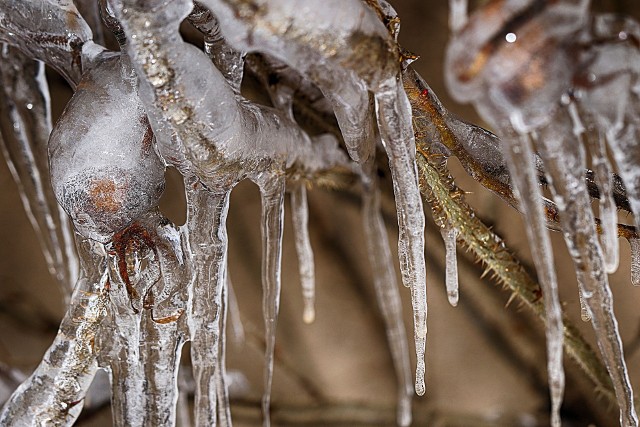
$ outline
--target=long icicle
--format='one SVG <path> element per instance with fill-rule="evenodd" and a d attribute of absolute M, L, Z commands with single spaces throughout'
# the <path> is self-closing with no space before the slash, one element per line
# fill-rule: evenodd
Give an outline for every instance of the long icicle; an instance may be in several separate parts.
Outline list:
<path fill-rule="evenodd" d="M 363 166 L 363 199 L 362 216 L 368 255 L 371 266 L 377 301 L 381 311 L 398 383 L 397 400 L 397 422 L 399 426 L 407 426 L 411 424 L 412 416 L 411 404 L 413 392 L 408 345 L 402 314 L 402 308 L 395 269 L 390 249 L 387 231 L 383 221 L 380 209 L 380 193 L 376 181 L 375 158 L 371 157 Z"/>
<path fill-rule="evenodd" d="M 415 387 L 417 395 L 423 395 L 426 391 L 424 378 L 425 374 L 425 356 L 427 325 L 427 307 L 426 274 L 424 254 L 424 227 L 425 221 L 421 198 L 417 182 L 417 171 L 415 161 L 415 144 L 413 132 L 411 128 L 411 107 L 401 83 L 395 80 L 387 82 L 385 90 L 375 94 L 376 109 L 380 134 L 388 156 L 393 182 L 399 229 L 399 249 L 400 265 L 404 286 L 411 286 L 411 292 L 414 322 L 414 336 L 416 351 L 416 370 Z"/>
<path fill-rule="evenodd" d="M 556 427 L 561 424 L 560 412 L 564 391 L 565 382 L 563 366 L 563 326 L 553 254 L 546 224 L 546 220 L 541 202 L 542 196 L 538 183 L 538 178 L 533 153 L 528 135 L 521 134 L 503 139 L 504 152 L 507 163 L 527 224 L 526 230 L 533 259 L 539 275 L 545 306 L 547 349 L 547 365 L 552 406 L 551 411 L 551 425 Z"/>
<path fill-rule="evenodd" d="M 279 309 L 281 285 L 281 266 L 284 205 L 285 177 L 281 176 L 270 176 L 263 179 L 259 186 L 261 191 L 262 207 L 262 220 L 261 224 L 262 236 L 262 277 L 263 295 L 262 304 L 265 329 L 265 339 L 266 345 L 264 363 L 264 389 L 262 401 L 263 419 L 263 427 L 268 427 L 270 423 L 269 411 L 271 398 L 271 389 L 273 377 L 274 357 L 277 321 Z"/>
<path fill-rule="evenodd" d="M 186 179 L 185 185 L 187 197 L 187 221 L 186 228 L 194 262 L 194 278 L 191 285 L 188 314 L 188 321 L 191 338 L 191 356 L 196 388 L 194 401 L 195 425 L 216 425 L 218 395 L 215 380 L 216 370 L 219 365 L 221 322 L 222 291 L 226 282 L 227 248 L 228 243 L 226 222 L 229 206 L 230 191 L 222 194 L 209 193 L 196 178 Z"/>

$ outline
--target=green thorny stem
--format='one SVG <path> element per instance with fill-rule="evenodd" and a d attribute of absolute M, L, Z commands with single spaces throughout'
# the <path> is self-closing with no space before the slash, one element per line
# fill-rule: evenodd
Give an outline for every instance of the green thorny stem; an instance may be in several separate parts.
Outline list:
<path fill-rule="evenodd" d="M 416 158 L 418 166 L 421 191 L 425 200 L 432 208 L 434 219 L 439 226 L 448 225 L 458 230 L 458 241 L 471 251 L 486 267 L 486 272 L 492 271 L 494 279 L 512 292 L 513 297 L 528 307 L 544 322 L 545 314 L 541 287 L 523 267 L 501 238 L 497 235 L 475 215 L 474 210 L 464 201 L 464 192 L 456 186 L 446 166 L 446 159 L 442 154 L 431 151 L 430 141 L 435 138 L 441 141 L 447 146 L 457 144 L 454 135 L 445 123 L 444 119 L 424 95 L 427 88 L 419 88 L 415 80 L 405 79 L 405 87 L 413 109 L 413 122 L 416 139 Z M 595 384 L 596 390 L 606 397 L 608 401 L 615 404 L 616 400 L 612 383 L 606 369 L 597 355 L 567 316 L 563 314 L 564 330 L 564 346 L 567 353 Z M 436 135 L 426 129 L 435 129 Z"/>

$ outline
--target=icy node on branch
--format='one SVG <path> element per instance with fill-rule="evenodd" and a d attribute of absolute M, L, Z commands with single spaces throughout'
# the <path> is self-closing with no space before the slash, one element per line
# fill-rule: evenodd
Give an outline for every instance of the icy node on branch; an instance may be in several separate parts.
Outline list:
<path fill-rule="evenodd" d="M 52 181 L 56 197 L 72 219 L 74 225 L 81 234 L 103 243 L 109 241 L 112 235 L 125 227 L 144 212 L 157 204 L 164 188 L 164 166 L 154 151 L 154 138 L 143 107 L 138 97 L 136 80 L 126 73 L 119 54 L 106 57 L 86 74 L 53 131 L 50 138 L 49 147 Z"/>

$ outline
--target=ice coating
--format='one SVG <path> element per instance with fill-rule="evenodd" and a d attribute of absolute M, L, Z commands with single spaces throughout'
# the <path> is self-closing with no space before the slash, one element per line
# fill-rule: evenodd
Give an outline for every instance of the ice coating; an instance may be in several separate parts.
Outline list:
<path fill-rule="evenodd" d="M 72 0 L 36 0 L 30 1 L 11 0 L 4 2 L 3 7 L 0 11 L 0 41 L 15 45 L 31 58 L 41 60 L 54 68 L 63 75 L 73 87 L 79 82 L 82 72 L 82 52 L 84 43 L 93 44 L 91 30 L 76 8 Z M 33 25 L 34 21 L 40 23 L 36 29 Z"/>
<path fill-rule="evenodd" d="M 411 400 L 413 391 L 407 339 L 402 318 L 402 310 L 398 286 L 386 229 L 384 225 L 380 208 L 380 191 L 378 187 L 376 173 L 375 162 L 373 157 L 363 165 L 363 204 L 362 208 L 363 224 L 368 255 L 371 266 L 377 301 L 382 314 L 396 374 L 398 384 L 397 399 L 397 422 L 399 426 L 407 426 L 411 424 L 412 415 L 411 410 Z"/>
<path fill-rule="evenodd" d="M 634 162 L 639 160 L 638 125 L 640 118 L 638 92 L 634 89 L 638 83 L 638 71 L 640 67 L 640 50 L 636 42 L 640 36 L 640 25 L 632 19 L 614 15 L 598 15 L 592 17 L 591 26 L 587 28 L 583 37 L 590 45 L 584 56 L 585 66 L 580 69 L 575 79 L 581 95 L 579 102 L 593 117 L 599 131 L 604 134 L 613 154 L 620 175 L 623 180 L 632 211 L 636 213 L 635 218 L 636 225 L 640 224 L 640 177 Z M 615 90 L 620 92 L 620 96 L 611 98 L 610 94 Z"/>
<path fill-rule="evenodd" d="M 53 188 L 59 202 L 70 216 L 77 230 L 82 234 L 103 243 L 107 242 L 114 233 L 124 228 L 140 215 L 156 205 L 164 188 L 164 166 L 156 154 L 153 145 L 154 137 L 137 94 L 135 78 L 128 74 L 118 54 L 105 59 L 86 74 L 69 104 L 52 132 L 49 142 L 50 163 Z"/>
<path fill-rule="evenodd" d="M 459 291 L 458 274 L 456 248 L 456 241 L 458 232 L 454 227 L 446 226 L 440 230 L 445 245 L 446 267 L 446 276 L 445 280 L 448 300 L 453 307 L 457 306 L 459 297 Z"/>
<path fill-rule="evenodd" d="M 205 35 L 204 46 L 205 53 L 209 56 L 216 68 L 220 71 L 235 93 L 239 95 L 244 69 L 244 54 L 234 49 L 225 41 L 220 32 L 219 24 L 211 12 L 196 2 L 194 2 L 194 7 L 189 17 L 189 22 Z"/>
<path fill-rule="evenodd" d="M 552 257 L 541 207 L 540 192 L 535 174 L 535 163 L 531 150 L 531 139 L 540 153 L 559 214 L 567 245 L 576 265 L 583 318 L 590 317 L 600 350 L 613 381 L 623 425 L 637 425 L 632 392 L 622 352 L 621 340 L 612 307 L 611 294 L 605 269 L 614 270 L 617 263 L 617 235 L 612 198 L 613 185 L 603 142 L 603 134 L 609 143 L 620 120 L 620 108 L 627 100 L 616 100 L 600 91 L 612 92 L 611 84 L 629 81 L 628 59 L 618 64 L 609 56 L 598 56 L 593 50 L 610 51 L 603 47 L 608 41 L 595 40 L 589 25 L 588 1 L 572 1 L 551 3 L 508 0 L 482 9 L 471 17 L 469 23 L 455 35 L 448 48 L 446 66 L 449 86 L 460 100 L 474 103 L 479 112 L 497 128 L 503 140 L 510 172 L 527 218 L 529 240 L 543 288 L 548 320 L 551 315 L 545 277 L 553 273 Z M 594 154 L 595 175 L 599 182 L 605 232 L 606 262 L 598 239 L 584 174 L 586 159 L 580 139 L 583 133 Z M 553 324 L 547 321 L 547 334 L 549 373 L 552 398 L 552 423 L 560 423 L 557 412 L 562 389 L 557 368 L 561 366 L 561 349 L 551 337 Z M 628 173 L 623 173 L 624 161 L 616 158 L 624 183 L 633 182 Z M 573 45 L 579 40 L 591 48 L 581 50 Z M 618 157 L 627 157 L 627 151 L 613 148 Z M 610 56 L 618 54 L 619 49 L 612 45 Z"/>
<path fill-rule="evenodd" d="M 24 208 L 39 238 L 44 256 L 52 276 L 56 278 L 65 299 L 69 297 L 78 275 L 78 262 L 75 254 L 71 228 L 67 217 L 56 201 L 49 178 L 47 143 L 52 128 L 48 85 L 44 73 L 44 64 L 27 58 L 15 48 L 5 48 L 0 55 L 0 75 L 2 96 L 0 98 L 0 138 L 3 154 L 20 190 Z"/>
<path fill-rule="evenodd" d="M 98 368 L 94 341 L 99 334 L 100 327 L 107 315 L 109 302 L 109 278 L 107 273 L 106 254 L 101 244 L 78 237 L 77 248 L 80 260 L 81 272 L 71 300 L 71 304 L 62 322 L 56 338 L 45 354 L 43 360 L 33 373 L 12 395 L 0 412 L 0 424 L 5 425 L 23 426 L 44 425 L 72 425 L 82 410 L 85 395 Z"/>
<path fill-rule="evenodd" d="M 102 333 L 97 342 L 100 348 L 99 363 L 112 373 L 112 412 L 115 425 L 172 425 L 176 419 L 177 371 L 182 344 L 188 337 L 183 320 L 187 306 L 190 265 L 184 257 L 183 242 L 179 230 L 172 225 L 155 209 L 151 209 L 131 225 L 117 234 L 108 246 L 111 308 L 107 322 L 109 334 Z"/>

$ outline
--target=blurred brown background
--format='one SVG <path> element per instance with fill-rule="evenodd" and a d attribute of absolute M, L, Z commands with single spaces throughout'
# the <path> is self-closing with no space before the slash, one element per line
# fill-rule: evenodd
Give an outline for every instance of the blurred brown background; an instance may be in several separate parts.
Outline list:
<path fill-rule="evenodd" d="M 277 342 L 272 417 L 274 425 L 394 425 L 396 380 L 364 248 L 358 198 L 350 194 L 316 189 L 309 193 L 311 237 L 316 259 L 317 311 L 316 322 L 309 326 L 302 323 L 302 301 L 290 219 L 287 211 L 283 260 L 283 289 Z M 444 251 L 440 235 L 428 212 L 427 239 L 429 310 L 427 352 L 427 395 L 414 398 L 414 425 L 462 426 L 483 425 L 547 425 L 548 411 L 545 347 L 540 323 L 515 303 L 505 307 L 509 295 L 488 278 L 481 280 L 482 267 L 459 250 L 461 297 L 457 309 L 448 304 L 444 287 Z M 3 189 L 0 211 L 0 361 L 30 374 L 51 342 L 64 309 L 61 297 L 46 269 L 36 238 L 24 213 L 15 185 L 3 161 L 0 167 L 0 184 Z M 228 370 L 242 372 L 248 382 L 234 387 L 233 421 L 239 426 L 260 425 L 259 403 L 262 390 L 262 319 L 261 315 L 259 197 L 256 187 L 245 182 L 234 191 L 229 219 L 230 249 L 230 272 L 239 303 L 245 335 L 244 343 L 229 339 Z M 404 0 L 392 2 L 402 19 L 401 44 L 422 57 L 414 65 L 450 110 L 475 123 L 482 124 L 470 107 L 457 105 L 449 99 L 442 78 L 443 51 L 448 38 L 446 1 Z M 457 183 L 469 193 L 467 197 L 481 218 L 506 240 L 507 244 L 530 266 L 529 254 L 520 215 L 468 178 L 454 159 L 449 162 Z M 618 271 L 610 277 L 633 384 L 640 391 L 639 310 L 640 289 L 632 288 L 629 278 L 629 247 L 621 240 L 622 260 Z M 591 386 L 567 357 L 567 388 L 563 414 L 565 425 L 617 425 L 617 412 L 598 399 Z M 562 300 L 566 309 L 591 342 L 594 336 L 589 324 L 580 322 L 577 288 L 571 262 L 560 235 L 553 234 Z M 163 209 L 176 223 L 184 220 L 184 207 L 180 200 L 180 181 L 176 174 L 169 174 Z M 640 19 L 640 7 L 635 0 L 602 0 L 593 5 L 598 10 L 631 14 Z M 60 78 L 50 77 L 55 116 L 59 115 L 70 93 Z M 77 425 L 110 425 L 109 406 L 100 406 L 81 418 Z M 392 201 L 388 197 L 384 206 L 394 252 L 397 235 Z M 401 289 L 407 334 L 412 337 L 409 289 Z"/>

